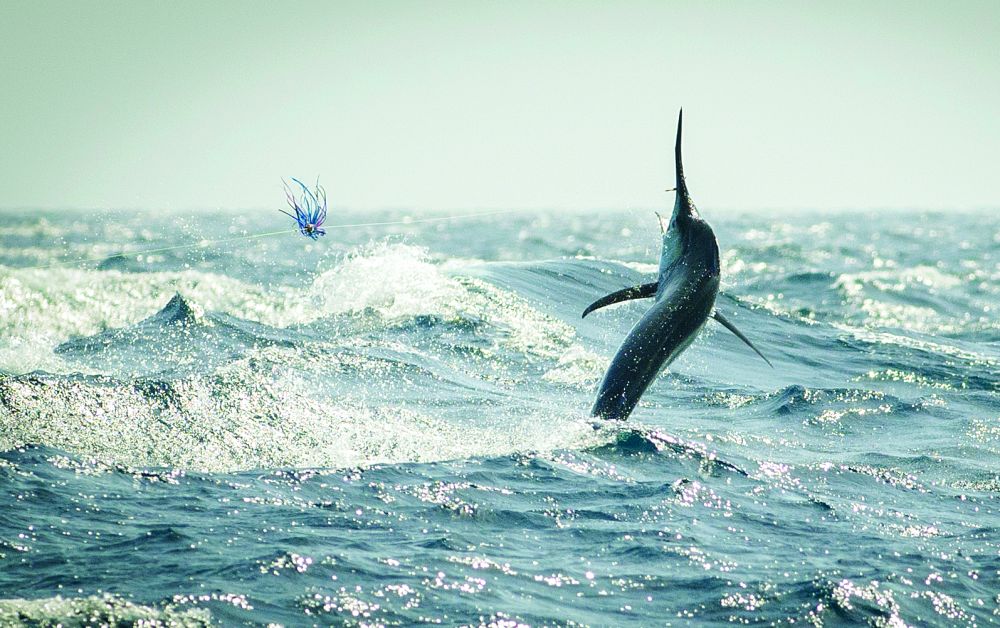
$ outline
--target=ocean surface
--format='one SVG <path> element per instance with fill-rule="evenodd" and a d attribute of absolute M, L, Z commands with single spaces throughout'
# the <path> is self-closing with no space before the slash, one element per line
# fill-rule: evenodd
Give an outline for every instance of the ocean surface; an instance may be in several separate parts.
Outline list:
<path fill-rule="evenodd" d="M 521 212 L 433 222 L 338 228 L 317 243 L 294 233 L 250 237 L 292 227 L 280 213 L 0 212 L 0 625 L 416 625 L 575 626 L 743 624 L 990 625 L 1000 621 L 1000 219 L 988 213 L 801 213 L 725 215 L 702 209 L 718 235 L 723 259 L 723 291 L 716 306 L 771 358 L 773 369 L 712 320 L 685 354 L 654 383 L 629 421 L 595 428 L 588 416 L 598 382 L 624 336 L 649 302 L 629 302 L 580 318 L 583 307 L 607 293 L 651 279 L 659 253 L 659 229 L 650 211 Z M 330 223 L 391 222 L 424 215 L 405 211 L 352 215 L 331 211 Z"/>

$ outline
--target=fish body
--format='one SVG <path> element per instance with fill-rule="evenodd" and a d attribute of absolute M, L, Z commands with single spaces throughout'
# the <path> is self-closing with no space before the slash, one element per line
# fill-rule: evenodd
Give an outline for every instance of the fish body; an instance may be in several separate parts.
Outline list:
<path fill-rule="evenodd" d="M 675 360 L 694 340 L 709 318 L 714 317 L 760 353 L 731 323 L 714 310 L 720 284 L 719 246 L 711 226 L 701 218 L 689 194 L 683 171 L 681 152 L 682 112 L 678 122 L 675 149 L 676 193 L 674 208 L 668 224 L 660 224 L 663 234 L 661 255 L 657 281 L 615 292 L 600 299 L 585 310 L 584 316 L 601 307 L 629 299 L 654 298 L 653 304 L 631 330 L 618 350 L 602 380 L 591 414 L 602 419 L 624 420 L 631 414 L 643 394 L 661 371 Z"/>

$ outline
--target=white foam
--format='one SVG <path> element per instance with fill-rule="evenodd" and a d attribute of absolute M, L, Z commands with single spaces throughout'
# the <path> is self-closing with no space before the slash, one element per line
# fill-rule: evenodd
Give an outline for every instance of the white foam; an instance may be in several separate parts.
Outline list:
<path fill-rule="evenodd" d="M 24 378 L 0 383 L 5 404 L 0 409 L 0 451 L 29 444 L 43 444 L 81 456 L 132 466 L 172 467 L 215 472 L 278 467 L 352 467 L 378 463 L 419 462 L 581 447 L 592 443 L 593 431 L 583 418 L 570 412 L 536 413 L 515 406 L 457 420 L 445 420 L 417 410 L 393 404 L 372 405 L 361 390 L 354 398 L 317 396 L 310 372 L 317 357 L 298 355 L 295 349 L 271 347 L 225 367 L 211 376 L 186 379 L 144 394 L 141 385 L 130 386 L 117 382 L 84 382 L 59 378 Z"/>
<path fill-rule="evenodd" d="M 342 350 L 357 351 L 357 338 L 348 335 L 331 339 L 319 338 L 305 346 L 259 348 L 213 371 L 175 381 L 168 385 L 116 380 L 23 377 L 0 382 L 5 403 L 0 409 L 0 450 L 31 443 L 54 447 L 77 455 L 137 466 L 161 466 L 212 471 L 281 467 L 344 467 L 385 462 L 417 462 L 586 446 L 594 437 L 590 426 L 576 410 L 544 412 L 523 405 L 512 395 L 509 408 L 497 407 L 470 417 L 440 416 L 424 406 L 385 402 L 359 385 L 354 396 L 316 394 L 317 382 L 338 374 L 334 357 Z M 194 306 L 280 327 L 327 317 L 374 314 L 388 327 L 422 316 L 473 323 L 471 332 L 493 344 L 482 353 L 488 361 L 511 359 L 518 363 L 555 363 L 543 379 L 578 387 L 599 376 L 600 359 L 580 348 L 573 327 L 536 310 L 522 298 L 483 280 L 460 276 L 460 268 L 433 263 L 425 249 L 403 244 L 376 243 L 358 250 L 303 286 L 268 289 L 224 276 L 198 272 L 130 273 L 75 270 L 39 271 L 4 271 L 0 277 L 0 368 L 20 374 L 40 368 L 57 373 L 80 371 L 78 363 L 66 364 L 52 350 L 67 338 L 136 323 L 160 309 L 178 291 Z M 392 385 L 395 374 L 362 355 L 347 376 L 371 386 Z M 384 340 L 366 340 L 403 355 L 416 349 L 399 345 L 390 332 Z M 484 388 L 518 384 L 514 379 L 483 375 Z M 421 353 L 414 361 L 436 359 Z"/>
<path fill-rule="evenodd" d="M 204 609 L 179 609 L 172 605 L 158 608 L 137 604 L 119 596 L 106 595 L 71 598 L 59 596 L 37 599 L 0 599 L 0 625 L 12 627 L 21 626 L 111 626 L 123 625 L 207 627 L 214 624 L 208 611 Z"/>
<path fill-rule="evenodd" d="M 79 363 L 69 364 L 52 352 L 55 346 L 75 336 L 89 336 L 107 329 L 131 325 L 157 312 L 178 292 L 193 306 L 281 328 L 336 314 L 373 311 L 390 324 L 420 315 L 433 315 L 448 320 L 482 321 L 502 331 L 496 336 L 514 349 L 556 358 L 567 348 L 575 333 L 572 327 L 531 308 L 523 299 L 481 280 L 459 277 L 431 261 L 426 249 L 404 244 L 376 243 L 360 248 L 304 286 L 262 286 L 223 275 L 195 271 L 136 273 L 74 269 L 0 269 L 0 371 L 17 374 L 40 370 L 56 373 L 87 371 Z"/>

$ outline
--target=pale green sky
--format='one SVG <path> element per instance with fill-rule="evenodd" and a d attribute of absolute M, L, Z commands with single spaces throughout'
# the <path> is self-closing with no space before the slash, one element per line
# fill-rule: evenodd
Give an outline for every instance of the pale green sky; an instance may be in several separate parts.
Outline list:
<path fill-rule="evenodd" d="M 1000 206 L 1000 1 L 983 2 L 329 2 L 60 2 L 3 0 L 0 11 L 0 207 L 162 208 L 277 207 L 283 202 L 280 177 L 322 178 L 334 208 L 642 208 L 671 205 L 672 144 L 677 108 L 685 107 L 685 165 L 692 193 L 702 209 L 807 208 L 967 208 Z"/>

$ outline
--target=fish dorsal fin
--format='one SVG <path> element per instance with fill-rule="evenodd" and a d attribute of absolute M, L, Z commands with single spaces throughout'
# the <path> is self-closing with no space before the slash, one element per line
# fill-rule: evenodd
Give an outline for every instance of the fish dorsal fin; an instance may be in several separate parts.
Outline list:
<path fill-rule="evenodd" d="M 597 309 L 616 303 L 628 300 L 654 297 L 659 286 L 657 282 L 654 282 L 628 288 L 609 294 L 594 302 L 584 310 L 582 317 L 586 317 L 591 312 Z"/>
<path fill-rule="evenodd" d="M 746 344 L 770 366 L 774 368 L 770 361 L 761 352 L 758 348 L 727 319 L 722 314 L 717 311 L 715 311 L 712 316 L 715 320 L 719 322 Z"/>

